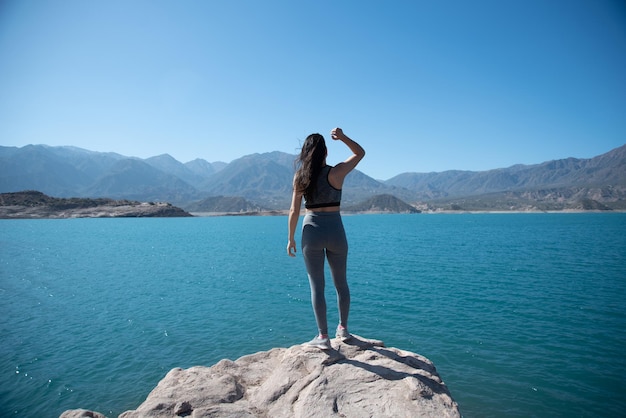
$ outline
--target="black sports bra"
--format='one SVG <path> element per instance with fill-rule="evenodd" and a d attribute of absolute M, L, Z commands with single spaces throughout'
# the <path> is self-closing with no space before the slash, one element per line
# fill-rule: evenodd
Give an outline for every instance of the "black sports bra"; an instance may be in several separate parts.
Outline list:
<path fill-rule="evenodd" d="M 305 209 L 312 209 L 326 207 L 340 206 L 342 191 L 343 190 L 334 188 L 329 182 L 328 177 L 332 166 L 326 165 L 321 171 L 317 179 L 316 187 L 311 195 L 305 195 Z"/>

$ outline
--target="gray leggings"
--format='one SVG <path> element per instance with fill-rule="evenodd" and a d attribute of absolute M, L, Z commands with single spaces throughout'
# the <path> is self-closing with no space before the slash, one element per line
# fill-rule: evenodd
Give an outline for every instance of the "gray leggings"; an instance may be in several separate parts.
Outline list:
<path fill-rule="evenodd" d="M 324 292 L 325 284 L 324 266 L 325 258 L 327 258 L 337 295 L 337 300 L 341 325 L 347 328 L 348 317 L 350 304 L 350 293 L 347 281 L 346 271 L 347 263 L 348 245 L 341 217 L 340 212 L 306 212 L 303 221 L 302 240 L 301 245 L 310 284 L 312 304 L 319 332 L 324 335 L 328 334 L 326 303 Z"/>

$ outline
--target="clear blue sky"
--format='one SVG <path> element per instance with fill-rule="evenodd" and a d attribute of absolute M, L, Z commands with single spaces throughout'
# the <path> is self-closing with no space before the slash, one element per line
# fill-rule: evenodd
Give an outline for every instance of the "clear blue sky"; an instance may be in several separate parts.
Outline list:
<path fill-rule="evenodd" d="M 246 154 L 276 151 L 296 153 L 302 141 L 312 131 L 326 135 L 336 125 L 364 146 L 368 154 L 358 168 L 372 177 L 384 180 L 403 172 L 427 172 L 454 169 L 483 170 L 569 157 L 590 158 L 626 143 L 626 2 L 619 0 L 367 1 L 151 0 L 0 0 L 0 144 L 6 146 L 33 144 L 68 145 L 144 158 L 167 153 L 184 163 L 195 158 L 229 162 Z M 343 159 L 349 154 L 339 143 L 329 144 L 329 164 Z"/>

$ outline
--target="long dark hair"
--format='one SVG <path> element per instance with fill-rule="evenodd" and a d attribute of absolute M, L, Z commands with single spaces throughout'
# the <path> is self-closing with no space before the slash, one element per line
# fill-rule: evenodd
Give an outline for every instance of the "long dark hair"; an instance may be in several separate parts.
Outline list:
<path fill-rule="evenodd" d="M 324 162 L 327 155 L 327 150 L 324 138 L 320 133 L 313 133 L 306 138 L 302 147 L 300 154 L 295 162 L 296 172 L 294 183 L 294 187 L 297 192 L 305 195 L 310 195 L 314 190 L 316 186 L 316 180 L 324 165 Z"/>

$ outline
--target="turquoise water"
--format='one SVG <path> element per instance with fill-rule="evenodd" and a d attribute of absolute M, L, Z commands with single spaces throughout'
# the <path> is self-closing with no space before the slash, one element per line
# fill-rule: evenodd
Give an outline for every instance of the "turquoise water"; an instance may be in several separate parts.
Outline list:
<path fill-rule="evenodd" d="M 286 347 L 309 340 L 316 332 L 302 258 L 286 257 L 287 217 L 217 217 L 213 218 L 138 219 L 0 220 L 0 416 L 55 417 L 69 408 L 88 408 L 112 416 L 137 407 L 170 368 L 206 365 L 279 346 Z M 352 294 L 350 329 L 357 334 L 425 355 L 434 362 L 465 417 L 624 416 L 626 412 L 626 214 L 486 214 L 422 215 L 360 215 L 343 217 L 350 243 L 349 276 Z M 327 289 L 330 325 L 338 320 L 331 287 Z"/>

